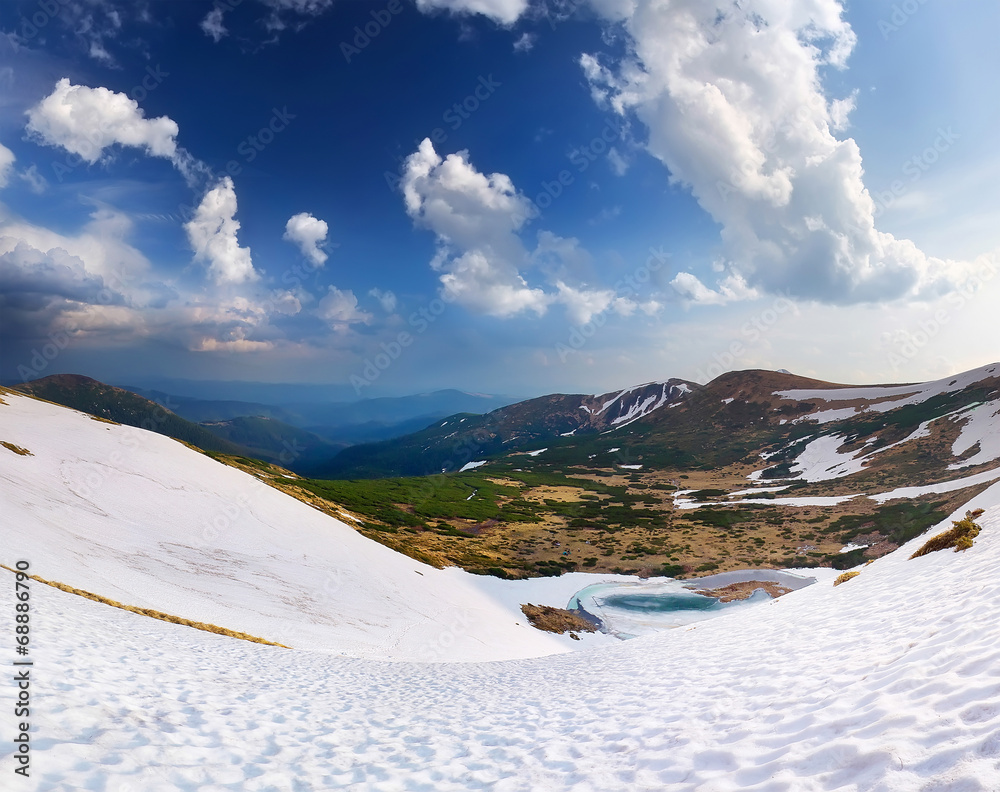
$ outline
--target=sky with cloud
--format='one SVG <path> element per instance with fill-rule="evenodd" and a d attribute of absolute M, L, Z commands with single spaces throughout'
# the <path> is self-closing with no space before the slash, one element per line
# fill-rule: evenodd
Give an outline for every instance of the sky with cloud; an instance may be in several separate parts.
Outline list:
<path fill-rule="evenodd" d="M 842 382 L 920 381 L 995 361 L 1000 330 L 1000 153 L 995 149 L 1000 107 L 993 99 L 1000 55 L 990 36 L 1000 22 L 997 4 L 818 0 L 191 0 L 10 0 L 0 12 L 0 376 L 10 381 L 70 371 L 122 384 L 154 377 L 343 384 L 362 397 L 454 388 L 522 395 L 602 390 L 676 376 L 704 382 L 728 369 L 771 368 Z"/>

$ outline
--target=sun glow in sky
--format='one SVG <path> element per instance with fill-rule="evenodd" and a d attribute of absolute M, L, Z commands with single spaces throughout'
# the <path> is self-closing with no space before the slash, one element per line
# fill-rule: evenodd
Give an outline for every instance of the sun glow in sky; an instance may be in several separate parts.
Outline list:
<path fill-rule="evenodd" d="M 997 4 L 815 0 L 567 0 L 241 0 L 192 1 L 18 0 L 0 6 L 0 377 L 17 380 L 65 371 L 117 382 L 148 376 L 345 384 L 362 397 L 449 387 L 529 395 L 555 391 L 600 391 L 673 376 L 705 381 L 728 369 L 769 368 L 840 381 L 883 382 L 931 379 L 995 360 L 1000 282 L 996 76 L 1000 58 L 991 36 L 1000 23 Z"/>

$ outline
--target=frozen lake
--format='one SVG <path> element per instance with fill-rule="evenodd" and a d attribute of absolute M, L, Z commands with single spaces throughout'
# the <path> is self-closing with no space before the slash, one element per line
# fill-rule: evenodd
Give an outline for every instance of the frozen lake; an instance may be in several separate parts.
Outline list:
<path fill-rule="evenodd" d="M 773 582 L 794 590 L 815 583 L 815 578 L 777 570 L 743 570 L 691 580 L 680 580 L 668 578 L 635 581 L 593 584 L 577 592 L 566 606 L 570 609 L 581 609 L 601 620 L 605 631 L 623 639 L 631 638 L 712 618 L 737 608 L 746 608 L 772 599 L 763 589 L 756 590 L 749 598 L 724 603 L 715 598 L 695 593 L 695 589 L 710 589 L 752 580 Z"/>

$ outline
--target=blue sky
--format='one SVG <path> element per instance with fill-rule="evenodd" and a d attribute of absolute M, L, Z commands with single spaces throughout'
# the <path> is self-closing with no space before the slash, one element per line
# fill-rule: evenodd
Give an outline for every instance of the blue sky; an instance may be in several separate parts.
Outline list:
<path fill-rule="evenodd" d="M 778 368 L 838 381 L 909 381 L 945 375 L 995 359 L 1000 157 L 995 153 L 997 51 L 990 40 L 1000 9 L 988 2 L 839 3 L 834 0 L 762 0 L 737 4 L 701 0 L 602 0 L 555 4 L 521 0 L 118 2 L 110 0 L 6 2 L 0 10 L 0 274 L 3 295 L 1 376 L 14 379 L 70 371 L 118 382 L 147 376 L 352 384 L 358 396 L 401 394 L 446 387 L 530 395 L 555 391 L 597 391 L 676 375 L 704 382 L 726 369 Z"/>

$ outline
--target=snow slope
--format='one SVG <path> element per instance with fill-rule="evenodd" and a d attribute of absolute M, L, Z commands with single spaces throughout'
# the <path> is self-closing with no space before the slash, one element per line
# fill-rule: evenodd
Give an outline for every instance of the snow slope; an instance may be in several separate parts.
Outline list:
<path fill-rule="evenodd" d="M 833 790 L 896 792 L 994 792 L 1000 788 L 1000 522 L 1000 484 L 970 503 L 988 508 L 975 547 L 964 553 L 943 552 L 908 561 L 918 540 L 862 569 L 861 576 L 835 589 L 827 580 L 754 608 L 741 608 L 711 621 L 588 651 L 493 663 L 390 663 L 250 644 L 140 617 L 33 583 L 33 777 L 16 788 L 32 792 L 211 790 L 531 791 L 814 792 Z M 12 585 L 0 587 L 0 629 L 11 635 Z M 0 684 L 0 711 L 10 713 L 14 687 Z M 12 757 L 0 757 L 0 778 L 11 779 Z"/>
<path fill-rule="evenodd" d="M 655 411 L 671 401 L 680 399 L 692 391 L 686 383 L 652 382 L 635 386 L 612 394 L 594 395 L 594 399 L 605 398 L 600 408 L 595 411 L 588 407 L 583 408 L 595 416 L 600 415 L 617 403 L 620 414 L 610 421 L 610 425 L 615 429 L 624 427 Z"/>
<path fill-rule="evenodd" d="M 29 559 L 34 574 L 123 602 L 256 635 L 289 646 L 385 660 L 489 660 L 542 655 L 580 647 L 582 643 L 531 628 L 516 604 L 498 597 L 485 580 L 458 569 L 435 570 L 361 536 L 357 531 L 237 470 L 217 462 L 169 438 L 135 428 L 104 423 L 67 408 L 6 393 L 0 409 L 0 439 L 31 450 L 33 456 L 20 456 L 0 447 L 0 492 L 4 513 L 3 563 L 12 566 L 15 557 Z M 568 579 L 557 599 L 531 602 L 564 606 L 576 589 Z M 601 635 L 584 637 L 590 643 L 615 640 Z"/>
<path fill-rule="evenodd" d="M 935 396 L 959 391 L 988 378 L 1000 376 L 1000 363 L 994 363 L 935 381 L 910 385 L 881 387 L 874 386 L 816 389 L 799 389 L 774 392 L 779 396 L 786 399 L 800 401 L 819 399 L 832 403 L 859 400 L 874 402 L 866 407 L 864 411 L 885 412 L 902 406 L 921 403 Z M 824 413 L 814 413 L 807 417 L 823 422 Z M 836 418 L 844 418 L 846 414 Z"/>

